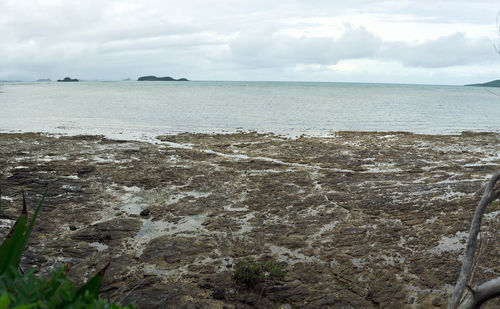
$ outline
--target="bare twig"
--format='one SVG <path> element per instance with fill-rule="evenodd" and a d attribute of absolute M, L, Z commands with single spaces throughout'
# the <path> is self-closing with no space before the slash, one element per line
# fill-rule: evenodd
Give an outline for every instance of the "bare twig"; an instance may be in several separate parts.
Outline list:
<path fill-rule="evenodd" d="M 466 252 L 462 263 L 462 267 L 455 287 L 448 306 L 448 309 L 454 309 L 458 307 L 466 288 L 466 286 L 471 276 L 473 263 L 475 258 L 478 245 L 478 234 L 480 230 L 483 215 L 486 208 L 493 200 L 497 198 L 499 191 L 493 191 L 495 185 L 500 178 L 500 172 L 497 172 L 490 180 L 480 201 L 476 209 L 472 222 L 466 246 Z M 497 295 L 488 292 L 483 294 L 487 296 Z M 498 279 L 498 288 L 500 288 L 500 278 Z M 475 294 L 471 294 L 475 300 L 476 298 Z M 489 290 L 492 287 L 487 286 Z"/>
<path fill-rule="evenodd" d="M 472 283 L 477 269 L 480 263 L 481 258 L 485 251 L 484 249 L 486 245 L 486 233 L 480 231 L 479 236 L 478 236 L 480 240 L 477 248 L 472 268 L 470 277 L 468 283 L 469 286 L 472 286 Z M 463 296 L 462 299 L 464 298 Z"/>

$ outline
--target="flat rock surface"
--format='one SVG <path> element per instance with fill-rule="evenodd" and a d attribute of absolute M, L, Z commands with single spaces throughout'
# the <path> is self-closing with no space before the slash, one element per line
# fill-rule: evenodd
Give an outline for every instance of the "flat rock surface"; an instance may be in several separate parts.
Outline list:
<path fill-rule="evenodd" d="M 464 133 L 452 136 L 435 136 L 400 133 L 339 132 L 329 137 L 303 137 L 291 139 L 270 134 L 242 133 L 220 135 L 186 134 L 159 137 L 153 142 L 109 140 L 101 136 L 54 136 L 32 133 L 0 135 L 0 183 L 2 187 L 2 213 L 0 217 L 0 235 L 5 235 L 21 210 L 21 188 L 25 190 L 30 208 L 34 210 L 46 187 L 48 193 L 22 262 L 26 268 L 35 267 L 41 275 L 64 263 L 71 263 L 70 277 L 79 283 L 110 262 L 101 290 L 102 296 L 124 304 L 132 302 L 144 308 L 278 308 L 278 304 L 290 304 L 292 308 L 444 307 L 459 271 L 472 216 L 487 181 L 500 168 L 500 135 L 491 133 Z M 484 250 L 475 278 L 480 283 L 500 275 L 499 225 L 499 209 L 489 208 L 483 222 Z M 272 261 L 284 267 L 287 276 L 277 282 L 266 282 L 251 291 L 237 285 L 231 276 L 238 261 Z M 500 304 L 496 299 L 487 306 L 494 307 Z"/>

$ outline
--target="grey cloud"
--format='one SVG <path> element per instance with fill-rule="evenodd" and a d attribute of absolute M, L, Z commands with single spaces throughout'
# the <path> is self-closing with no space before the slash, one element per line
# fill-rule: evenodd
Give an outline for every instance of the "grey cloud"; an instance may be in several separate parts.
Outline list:
<path fill-rule="evenodd" d="M 493 51 L 491 40 L 485 38 L 477 39 L 469 39 L 462 33 L 456 33 L 452 35 L 438 38 L 434 40 L 424 42 L 420 44 L 397 43 L 387 44 L 384 51 L 380 53 L 380 57 L 387 59 L 400 61 L 406 66 L 413 67 L 436 68 L 470 64 L 475 63 L 480 63 L 489 60 L 494 60 L 497 56 Z"/>
<path fill-rule="evenodd" d="M 284 67 L 302 64 L 334 65 L 343 60 L 366 58 L 382 60 L 397 61 L 408 67 L 437 68 L 471 64 L 497 60 L 498 55 L 493 52 L 492 43 L 488 38 L 469 39 L 462 32 L 420 43 L 396 42 L 387 42 L 362 27 L 354 28 L 348 25 L 345 31 L 338 39 L 328 38 L 297 38 L 282 34 L 271 34 L 263 32 L 245 33 L 240 34 L 238 38 L 229 42 L 231 53 L 234 61 L 244 65 L 256 67 Z"/>
<path fill-rule="evenodd" d="M 299 64 L 335 64 L 341 60 L 369 57 L 377 53 L 378 49 L 382 46 L 382 41 L 377 37 L 363 28 L 354 28 L 349 26 L 343 34 L 338 38 L 318 38 L 304 37 L 298 38 L 283 34 L 277 33 L 271 34 L 267 31 L 263 30 L 256 32 L 246 33 L 240 34 L 237 38 L 230 41 L 229 44 L 233 60 L 242 64 L 256 67 L 283 66 Z"/>
<path fill-rule="evenodd" d="M 290 28 L 315 27 L 317 18 L 333 18 L 347 14 L 370 14 L 387 17 L 396 22 L 428 23 L 445 24 L 462 20 L 478 25 L 494 24 L 495 11 L 491 1 L 440 0 L 396 1 L 355 0 L 348 2 L 321 0 L 312 2 L 297 0 L 263 0 L 247 1 L 205 0 L 176 1 L 156 0 L 131 1 L 125 0 L 47 1 L 31 0 L 0 0 L 0 79 L 34 79 L 48 75 L 53 78 L 73 72 L 83 78 L 111 78 L 132 77 L 136 74 L 174 74 L 205 77 L 232 78 L 254 72 L 255 78 L 280 79 L 298 65 L 311 65 L 328 74 L 328 67 L 343 60 L 366 59 L 398 62 L 409 68 L 444 68 L 463 65 L 475 65 L 500 59 L 492 49 L 492 42 L 484 38 L 472 39 L 460 33 L 421 43 L 389 42 L 371 32 L 369 26 L 347 25 L 343 34 L 338 37 L 294 37 L 286 34 Z"/>

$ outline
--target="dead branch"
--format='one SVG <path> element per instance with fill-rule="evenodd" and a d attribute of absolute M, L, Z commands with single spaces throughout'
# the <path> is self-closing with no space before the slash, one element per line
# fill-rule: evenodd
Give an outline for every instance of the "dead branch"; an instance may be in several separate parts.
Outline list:
<path fill-rule="evenodd" d="M 458 307 L 465 292 L 467 283 L 471 277 L 473 262 L 474 262 L 478 245 L 478 236 L 481 226 L 483 215 L 487 206 L 500 195 L 500 191 L 494 191 L 495 185 L 500 178 L 500 172 L 497 172 L 490 180 L 480 201 L 476 209 L 472 222 L 466 246 L 466 251 L 465 256 L 462 262 L 462 267 L 455 287 L 448 306 L 448 309 L 454 309 Z M 486 300 L 497 296 L 500 291 L 500 277 L 481 285 L 471 293 L 473 301 L 468 301 L 470 297 L 466 298 L 467 303 L 473 304 L 486 301 Z M 476 308 L 472 305 L 471 307 L 459 307 L 462 308 Z"/>
<path fill-rule="evenodd" d="M 500 276 L 494 279 L 482 284 L 475 289 L 472 290 L 464 301 L 460 304 L 459 309 L 476 308 L 480 306 L 489 299 L 494 298 L 500 296 Z"/>

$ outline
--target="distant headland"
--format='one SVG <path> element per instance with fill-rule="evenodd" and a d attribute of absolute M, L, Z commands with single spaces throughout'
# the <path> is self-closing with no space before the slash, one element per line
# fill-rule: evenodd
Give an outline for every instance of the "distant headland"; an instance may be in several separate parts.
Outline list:
<path fill-rule="evenodd" d="M 488 82 L 484 83 L 472 84 L 464 85 L 466 86 L 470 86 L 487 87 L 500 87 L 500 80 L 496 80 Z"/>
<path fill-rule="evenodd" d="M 148 76 L 143 76 L 138 78 L 138 81 L 189 81 L 188 79 L 184 78 L 175 79 L 171 77 L 168 76 L 164 77 Z"/>
<path fill-rule="evenodd" d="M 40 79 L 37 79 L 36 82 L 51 82 L 51 79 L 49 78 L 44 78 Z"/>
<path fill-rule="evenodd" d="M 80 80 L 76 79 L 73 79 L 69 77 L 66 77 L 62 80 L 57 80 L 57 82 L 77 82 Z"/>

